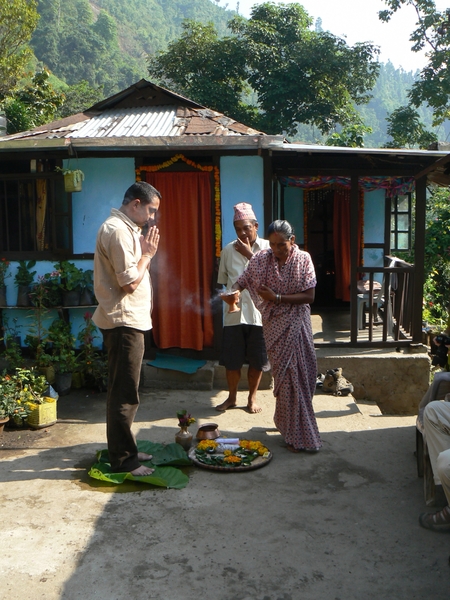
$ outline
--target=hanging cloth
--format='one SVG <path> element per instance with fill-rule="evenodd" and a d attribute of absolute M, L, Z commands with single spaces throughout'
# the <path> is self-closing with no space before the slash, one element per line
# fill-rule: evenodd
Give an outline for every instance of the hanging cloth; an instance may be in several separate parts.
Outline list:
<path fill-rule="evenodd" d="M 153 324 L 153 335 L 156 345 L 162 349 L 173 347 L 198 350 L 213 346 L 212 285 L 214 261 L 213 215 L 210 174 L 206 172 L 146 172 L 146 181 L 155 187 L 162 195 L 161 205 L 157 215 L 160 238 L 158 251 L 151 265 L 152 286 L 154 290 L 152 320 Z"/>

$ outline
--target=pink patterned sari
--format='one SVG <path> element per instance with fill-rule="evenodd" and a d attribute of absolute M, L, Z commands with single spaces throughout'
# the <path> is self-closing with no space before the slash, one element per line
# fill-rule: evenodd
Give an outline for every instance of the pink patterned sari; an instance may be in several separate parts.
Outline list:
<path fill-rule="evenodd" d="M 257 292 L 261 285 L 266 285 L 276 293 L 281 295 L 298 293 L 316 286 L 316 278 L 311 256 L 294 245 L 284 266 L 280 269 L 277 261 L 271 249 L 261 251 L 254 255 L 243 274 L 238 280 L 238 284 L 249 291 L 256 306 L 260 311 L 262 316 L 264 337 L 275 383 L 274 392 L 276 403 L 274 422 L 288 444 L 297 449 L 319 449 L 322 445 L 312 405 L 312 400 L 316 386 L 317 370 L 309 304 L 276 304 L 262 299 Z"/>

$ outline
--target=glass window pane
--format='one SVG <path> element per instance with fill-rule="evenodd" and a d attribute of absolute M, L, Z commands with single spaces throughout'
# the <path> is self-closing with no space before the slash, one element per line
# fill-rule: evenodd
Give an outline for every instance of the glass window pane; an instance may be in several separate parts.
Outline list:
<path fill-rule="evenodd" d="M 409 210 L 409 196 L 407 195 L 403 195 L 396 197 L 398 198 L 397 207 L 399 212 L 408 212 Z"/>
<path fill-rule="evenodd" d="M 395 231 L 396 229 L 396 217 L 397 216 L 393 215 L 391 217 L 391 231 Z"/>
<path fill-rule="evenodd" d="M 402 215 L 398 215 L 397 222 L 397 227 L 399 231 L 409 231 L 409 215 L 407 214 L 400 214 Z"/>
<path fill-rule="evenodd" d="M 390 241 L 390 245 L 392 249 L 394 249 L 396 248 L 396 244 L 395 235 L 393 232 L 391 235 Z"/>
<path fill-rule="evenodd" d="M 399 233 L 397 237 L 398 243 L 397 249 L 402 250 L 410 249 L 409 248 L 409 235 L 406 233 Z"/>

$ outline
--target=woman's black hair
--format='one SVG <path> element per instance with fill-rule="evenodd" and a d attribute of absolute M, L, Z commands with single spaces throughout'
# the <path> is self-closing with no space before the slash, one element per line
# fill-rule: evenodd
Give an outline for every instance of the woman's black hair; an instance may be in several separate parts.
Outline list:
<path fill-rule="evenodd" d="M 288 221 L 284 220 L 276 220 L 270 224 L 268 228 L 268 237 L 273 233 L 278 233 L 282 235 L 287 240 L 291 238 L 294 234 L 294 230 Z"/>

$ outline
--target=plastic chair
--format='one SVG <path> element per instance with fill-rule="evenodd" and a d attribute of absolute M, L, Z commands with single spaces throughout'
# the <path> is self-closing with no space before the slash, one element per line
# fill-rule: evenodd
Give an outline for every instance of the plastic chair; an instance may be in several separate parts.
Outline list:
<path fill-rule="evenodd" d="M 364 306 L 369 304 L 370 300 L 370 295 L 367 291 L 367 293 L 363 293 L 357 294 L 357 315 L 358 329 L 365 329 L 365 323 Z M 372 308 L 374 316 L 378 314 L 379 307 L 383 305 L 384 299 L 383 295 L 384 291 L 384 277 L 380 289 L 373 290 L 373 303 Z"/>

